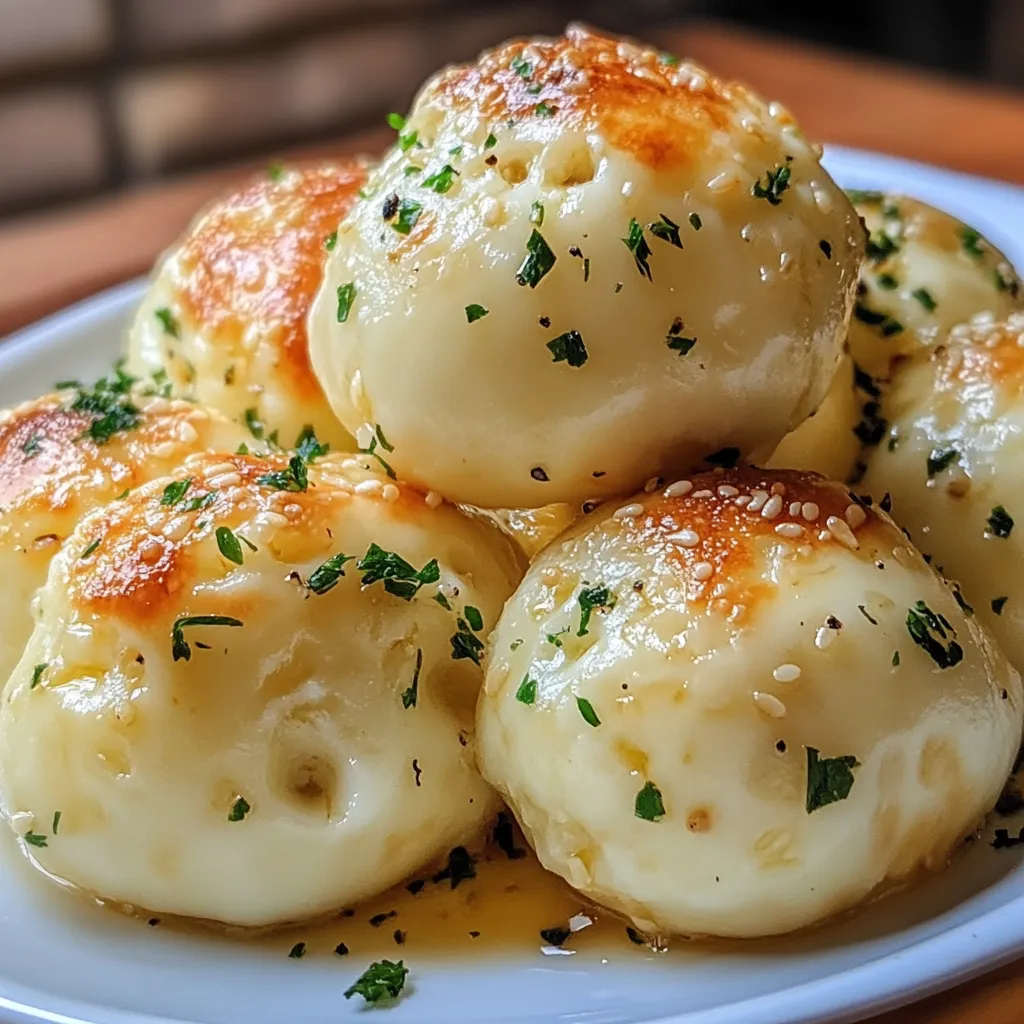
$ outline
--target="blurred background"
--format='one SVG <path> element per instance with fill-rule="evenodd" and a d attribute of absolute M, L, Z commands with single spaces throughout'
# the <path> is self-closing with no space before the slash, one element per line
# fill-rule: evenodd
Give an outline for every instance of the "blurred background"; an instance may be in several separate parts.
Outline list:
<path fill-rule="evenodd" d="M 469 58 L 486 45 L 514 34 L 556 31 L 573 17 L 641 36 L 704 18 L 818 43 L 1024 90 L 1024 0 L 861 0 L 854 4 L 804 4 L 797 0 L 546 0 L 55 0 L 0 0 L 0 220 L 110 193 L 156 179 L 316 143 L 377 125 L 388 110 L 404 110 L 423 77 L 446 62 Z M 941 131 L 941 111 L 935 110 L 935 132 Z"/>

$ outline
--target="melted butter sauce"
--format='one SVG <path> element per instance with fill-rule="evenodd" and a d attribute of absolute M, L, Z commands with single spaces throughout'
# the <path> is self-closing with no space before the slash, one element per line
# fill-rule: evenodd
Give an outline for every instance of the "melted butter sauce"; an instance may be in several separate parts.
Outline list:
<path fill-rule="evenodd" d="M 353 956 L 362 960 L 411 958 L 445 960 L 509 954 L 542 956 L 542 948 L 551 945 L 539 934 L 542 929 L 567 929 L 570 918 L 584 913 L 593 923 L 575 932 L 564 942 L 562 949 L 604 957 L 609 955 L 652 956 L 652 947 L 630 938 L 625 921 L 606 909 L 588 903 L 557 876 L 545 870 L 517 830 L 513 859 L 491 842 L 482 850 L 474 848 L 475 876 L 461 879 L 453 889 L 449 877 L 437 877 L 443 864 L 364 903 L 315 922 L 258 930 L 228 928 L 208 922 L 135 912 L 137 916 L 161 928 L 212 935 L 278 950 L 283 957 L 298 943 L 305 943 L 305 955 L 334 955 L 340 944 Z"/>

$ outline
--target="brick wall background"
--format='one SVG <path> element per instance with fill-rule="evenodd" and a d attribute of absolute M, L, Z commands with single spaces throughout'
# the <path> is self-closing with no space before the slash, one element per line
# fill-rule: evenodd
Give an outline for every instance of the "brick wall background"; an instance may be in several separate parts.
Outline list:
<path fill-rule="evenodd" d="M 160 176 L 377 125 L 388 110 L 405 110 L 421 79 L 443 63 L 470 58 L 485 46 L 512 35 L 556 31 L 575 16 L 641 35 L 648 25 L 697 13 L 733 17 L 788 31 L 1024 86 L 1024 0 L 977 0 L 969 7 L 937 0 L 861 0 L 848 21 L 832 11 L 816 18 L 752 0 L 365 0 L 0 0 L 0 218 L 110 191 Z"/>

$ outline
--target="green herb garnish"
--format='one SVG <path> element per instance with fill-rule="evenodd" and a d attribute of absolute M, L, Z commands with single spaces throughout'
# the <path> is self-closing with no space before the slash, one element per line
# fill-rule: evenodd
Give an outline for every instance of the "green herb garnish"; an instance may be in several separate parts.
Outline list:
<path fill-rule="evenodd" d="M 154 315 L 163 327 L 164 333 L 175 338 L 180 338 L 180 324 L 172 312 L 169 308 L 160 308 L 155 311 Z"/>
<path fill-rule="evenodd" d="M 344 993 L 346 1000 L 357 994 L 362 996 L 369 1003 L 374 1004 L 386 998 L 397 998 L 402 990 L 409 972 L 402 960 L 396 962 L 383 960 L 372 963 L 366 970 Z"/>
<path fill-rule="evenodd" d="M 517 283 L 522 286 L 528 285 L 531 289 L 536 287 L 552 268 L 556 261 L 556 257 L 541 234 L 534 228 L 527 243 L 527 255 L 524 259 L 516 274 Z"/>
<path fill-rule="evenodd" d="M 344 565 L 355 557 L 339 553 L 328 559 L 311 574 L 307 582 L 308 589 L 318 596 L 326 594 L 336 586 L 341 578 L 345 576 Z"/>
<path fill-rule="evenodd" d="M 228 814 L 228 822 L 234 822 L 242 821 L 252 808 L 243 796 L 239 796 L 234 803 Z"/>
<path fill-rule="evenodd" d="M 662 212 L 660 221 L 654 222 L 648 225 L 648 228 L 654 236 L 680 249 L 683 247 L 679 232 L 679 225 L 674 222 Z"/>
<path fill-rule="evenodd" d="M 991 536 L 1004 539 L 1009 537 L 1014 527 L 1014 520 L 1002 505 L 995 505 L 992 510 L 987 520 L 987 531 Z"/>
<path fill-rule="evenodd" d="M 599 718 L 590 701 L 577 695 L 576 700 L 577 706 L 583 719 L 592 727 L 598 727 L 601 723 Z"/>
<path fill-rule="evenodd" d="M 34 666 L 31 683 L 29 689 L 35 689 L 40 683 L 45 672 L 48 667 L 48 663 L 41 663 Z"/>
<path fill-rule="evenodd" d="M 385 592 L 410 602 L 422 586 L 438 582 L 440 575 L 437 560 L 432 558 L 421 570 L 415 570 L 413 566 L 394 552 L 385 551 L 374 542 L 357 564 L 357 569 L 364 573 L 361 582 L 364 587 L 383 581 Z"/>
<path fill-rule="evenodd" d="M 589 623 L 594 610 L 599 609 L 603 611 L 609 611 L 615 606 L 616 600 L 606 586 L 584 588 L 577 599 L 581 609 L 580 625 L 576 635 L 580 637 L 587 635 L 589 631 Z"/>
<path fill-rule="evenodd" d="M 635 801 L 635 816 L 644 820 L 655 822 L 664 817 L 666 813 L 661 792 L 652 782 L 647 781 L 637 795 Z"/>
<path fill-rule="evenodd" d="M 571 330 L 553 339 L 547 343 L 547 347 L 552 354 L 552 361 L 556 363 L 563 361 L 567 362 L 569 366 L 577 368 L 582 366 L 587 362 L 588 353 L 581 335 L 578 331 Z"/>
<path fill-rule="evenodd" d="M 163 506 L 168 507 L 176 505 L 183 499 L 193 482 L 193 478 L 188 478 L 184 480 L 172 482 L 164 488 L 160 503 Z"/>
<path fill-rule="evenodd" d="M 342 323 L 347 322 L 351 311 L 356 293 L 356 288 L 354 282 L 349 282 L 343 285 L 337 287 L 337 322 Z"/>
<path fill-rule="evenodd" d="M 184 629 L 195 626 L 215 626 L 238 627 L 243 626 L 243 621 L 226 615 L 209 615 L 184 616 L 177 619 L 172 628 L 172 657 L 175 662 L 180 660 L 189 661 L 191 657 L 191 649 L 184 636 Z"/>
<path fill-rule="evenodd" d="M 242 565 L 244 560 L 241 545 L 238 539 L 231 529 L 225 526 L 217 527 L 215 534 L 218 548 L 223 557 L 237 565 Z"/>
<path fill-rule="evenodd" d="M 806 746 L 807 760 L 807 783 L 805 805 L 808 814 L 829 804 L 846 799 L 849 795 L 855 779 L 852 769 L 859 766 L 857 759 L 849 754 L 831 758 L 820 758 L 818 749 Z"/>
<path fill-rule="evenodd" d="M 538 684 L 536 680 L 532 679 L 527 674 L 523 679 L 516 692 L 515 699 L 519 702 L 528 705 L 533 705 L 536 701 Z"/>
<path fill-rule="evenodd" d="M 940 669 L 951 668 L 963 660 L 963 649 L 953 638 L 946 642 L 948 634 L 955 636 L 955 632 L 949 622 L 940 615 L 936 615 L 923 601 L 918 601 L 907 613 L 906 626 L 911 637 L 932 659 Z"/>
<path fill-rule="evenodd" d="M 459 172 L 454 169 L 450 164 L 445 164 L 442 169 L 429 176 L 421 182 L 420 187 L 430 189 L 439 194 L 445 194 L 450 190 L 454 181 L 454 177 L 459 175 Z"/>
<path fill-rule="evenodd" d="M 416 663 L 411 684 L 402 694 L 402 700 L 403 708 L 407 709 L 415 707 L 417 703 L 419 681 L 423 659 L 423 654 L 422 649 L 417 648 Z"/>
<path fill-rule="evenodd" d="M 635 218 L 631 218 L 627 237 L 623 238 L 623 242 L 633 255 L 638 271 L 649 280 L 653 280 L 651 270 L 648 262 L 652 252 L 644 236 L 642 227 Z"/>
<path fill-rule="evenodd" d="M 487 315 L 489 310 L 479 304 L 470 304 L 465 307 L 465 312 L 468 323 L 473 323 Z"/>
<path fill-rule="evenodd" d="M 762 186 L 760 178 L 752 185 L 751 193 L 754 197 L 766 199 L 772 205 L 780 205 L 782 194 L 788 189 L 791 176 L 791 169 L 788 163 L 782 166 L 776 165 L 775 170 L 770 169 L 766 171 L 766 183 Z"/>

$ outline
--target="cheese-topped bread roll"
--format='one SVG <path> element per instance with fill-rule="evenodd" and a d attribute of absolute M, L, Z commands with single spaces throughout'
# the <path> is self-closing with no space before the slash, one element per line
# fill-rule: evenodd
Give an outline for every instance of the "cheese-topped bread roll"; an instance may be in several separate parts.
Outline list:
<path fill-rule="evenodd" d="M 987 310 L 1000 320 L 1023 306 L 1020 279 L 1006 257 L 971 226 L 936 208 L 902 195 L 870 191 L 850 191 L 850 195 L 869 232 L 866 258 L 861 274 L 858 298 L 848 340 L 856 362 L 872 375 L 886 377 L 893 359 L 933 345 L 953 326 Z"/>
<path fill-rule="evenodd" d="M 85 514 L 147 481 L 175 470 L 187 455 L 212 448 L 234 450 L 249 434 L 220 414 L 190 403 L 131 392 L 131 379 L 118 373 L 90 387 L 76 387 L 0 412 L 0 622 L 0 687 L 5 681 L 22 653 L 33 624 L 32 598 L 43 583 L 52 557 Z"/>
<path fill-rule="evenodd" d="M 46 872 L 102 897 L 148 909 L 248 926 L 312 917 L 381 891 L 473 834 L 495 811 L 495 799 L 473 765 L 473 720 L 485 641 L 519 576 L 519 554 L 495 526 L 444 504 L 430 508 L 423 494 L 333 457 L 310 464 L 299 456 L 202 455 L 188 458 L 174 477 L 156 481 L 84 519 L 54 561 L 40 597 L 40 620 L 6 689 L 0 713 L 0 802 L 33 862 Z"/>
<path fill-rule="evenodd" d="M 276 168 L 216 203 L 198 217 L 183 238 L 159 263 L 130 334 L 129 369 L 170 382 L 173 395 L 192 398 L 248 423 L 258 438 L 275 434 L 281 446 L 290 447 L 306 424 L 312 425 L 321 439 L 343 449 L 352 441 L 332 413 L 309 365 L 306 319 L 340 220 L 349 210 L 366 178 L 367 164 L 359 159 L 344 163 Z"/>
<path fill-rule="evenodd" d="M 874 450 L 859 488 L 880 501 L 888 493 L 894 518 L 909 531 L 916 545 L 949 577 L 961 583 L 966 600 L 993 631 L 1017 667 L 1024 667 L 1024 312 L 999 323 L 981 316 L 952 330 L 941 344 L 898 366 L 883 406 L 889 432 Z"/>
<path fill-rule="evenodd" d="M 1018 749 L 1022 717 L 1021 681 L 986 630 L 959 606 L 952 592 L 885 514 L 857 502 L 845 487 L 810 473 L 745 469 L 700 474 L 594 513 L 538 556 L 499 621 L 478 713 L 479 760 L 483 773 L 506 797 L 543 863 L 586 895 L 627 915 L 644 932 L 750 937 L 786 932 L 833 916 L 927 868 L 938 868 L 996 800 Z"/>
<path fill-rule="evenodd" d="M 861 436 L 871 427 L 864 425 L 870 413 L 877 413 L 877 397 L 863 392 L 852 360 L 848 354 L 842 358 L 829 390 L 818 409 L 798 427 L 784 438 L 766 464 L 771 468 L 788 468 L 814 471 L 837 480 L 846 480 L 853 472 L 862 443 Z"/>
<path fill-rule="evenodd" d="M 484 507 L 536 507 L 553 502 L 578 502 L 637 489 L 650 477 L 731 448 L 766 454 L 821 402 L 832 378 L 850 312 L 864 238 L 853 209 L 787 111 L 697 66 L 631 43 L 571 27 L 562 38 L 513 41 L 483 54 L 476 63 L 447 69 L 427 83 L 361 200 L 343 224 L 310 320 L 312 363 L 334 409 L 351 432 L 380 426 L 392 443 L 397 474 L 457 500 Z"/>

